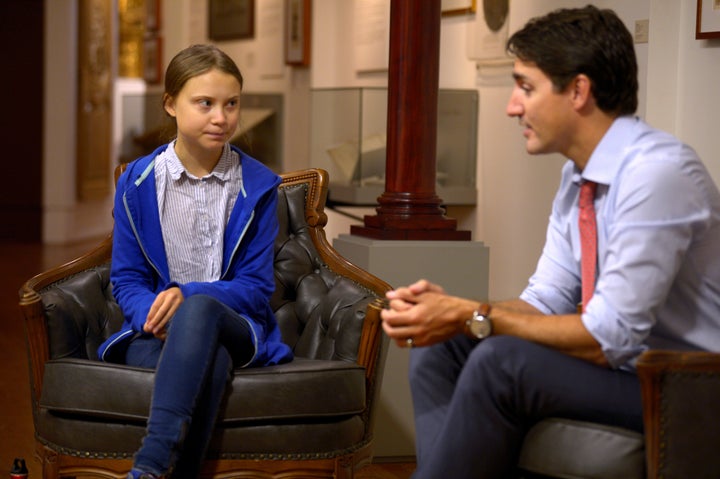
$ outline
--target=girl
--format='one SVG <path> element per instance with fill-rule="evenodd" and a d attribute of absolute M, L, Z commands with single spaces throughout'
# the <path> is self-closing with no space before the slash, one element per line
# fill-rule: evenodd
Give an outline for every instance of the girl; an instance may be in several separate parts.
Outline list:
<path fill-rule="evenodd" d="M 234 367 L 260 366 L 289 361 L 293 354 L 283 342 L 268 300 L 274 288 L 273 245 L 278 228 L 276 213 L 278 175 L 227 142 L 237 128 L 243 77 L 234 62 L 224 53 L 212 45 L 194 45 L 178 53 L 169 64 L 165 78 L 164 109 L 177 123 L 176 139 L 130 164 L 118 181 L 114 209 L 115 223 L 111 274 L 112 290 L 126 318 L 122 329 L 100 346 L 99 353 L 103 360 L 156 369 L 153 396 L 146 434 L 128 478 L 197 477 L 216 419 L 220 403 Z"/>

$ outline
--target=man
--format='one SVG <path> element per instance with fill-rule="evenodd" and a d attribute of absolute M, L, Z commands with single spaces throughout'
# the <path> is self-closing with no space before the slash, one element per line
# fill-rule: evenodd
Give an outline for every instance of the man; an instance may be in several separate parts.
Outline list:
<path fill-rule="evenodd" d="M 399 345 L 413 346 L 409 372 L 416 422 L 417 478 L 511 478 L 525 433 L 535 422 L 550 416 L 573 418 L 642 430 L 641 393 L 633 362 L 647 348 L 716 350 L 720 349 L 720 194 L 694 151 L 671 136 L 653 129 L 633 116 L 637 106 L 637 67 L 632 36 L 613 11 L 588 8 L 560 10 L 532 20 L 508 40 L 508 51 L 516 57 L 512 74 L 516 82 L 507 107 L 507 114 L 520 120 L 529 154 L 559 152 L 568 158 L 550 216 L 545 247 L 530 282 L 518 299 L 491 304 L 447 295 L 441 287 L 423 280 L 388 293 L 389 308 L 383 311 L 384 330 Z M 596 211 L 596 251 L 583 252 L 578 205 L 581 190 L 591 192 L 588 202 Z"/>

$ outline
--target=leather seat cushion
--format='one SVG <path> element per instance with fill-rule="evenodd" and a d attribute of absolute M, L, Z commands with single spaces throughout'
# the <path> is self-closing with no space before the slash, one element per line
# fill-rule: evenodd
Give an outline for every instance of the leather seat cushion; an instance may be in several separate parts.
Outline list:
<path fill-rule="evenodd" d="M 257 421 L 294 421 L 307 418 L 329 419 L 361 414 L 365 409 L 365 370 L 357 364 L 341 361 L 298 358 L 289 363 L 261 368 L 250 368 L 235 371 L 228 400 L 218 421 L 223 425 Z M 152 392 L 154 375 L 152 370 L 80 359 L 67 358 L 49 361 L 46 365 L 40 408 L 58 415 L 93 418 L 98 420 L 139 422 L 144 423 L 148 416 Z"/>
<path fill-rule="evenodd" d="M 559 418 L 552 418 L 544 420 L 533 426 L 526 436 L 519 460 L 519 467 L 523 470 L 545 476 L 567 479 L 645 479 L 645 461 L 644 440 L 642 434 L 635 431 L 593 423 Z"/>

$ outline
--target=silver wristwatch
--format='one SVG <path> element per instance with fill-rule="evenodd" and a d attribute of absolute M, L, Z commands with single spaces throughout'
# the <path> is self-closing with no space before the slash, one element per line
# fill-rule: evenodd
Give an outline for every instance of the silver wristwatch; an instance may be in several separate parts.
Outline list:
<path fill-rule="evenodd" d="M 492 322 L 489 317 L 490 311 L 490 305 L 486 303 L 482 303 L 479 309 L 475 310 L 472 317 L 466 321 L 466 330 L 471 337 L 478 339 L 483 339 L 488 337 L 492 334 L 493 328 Z"/>

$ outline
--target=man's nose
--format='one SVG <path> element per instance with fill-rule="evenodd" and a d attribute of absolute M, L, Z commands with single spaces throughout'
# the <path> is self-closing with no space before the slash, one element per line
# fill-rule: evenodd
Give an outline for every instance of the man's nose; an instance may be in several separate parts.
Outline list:
<path fill-rule="evenodd" d="M 506 114 L 511 117 L 522 116 L 522 105 L 516 97 L 516 92 L 514 91 L 511 95 L 508 101 L 506 108 Z"/>

